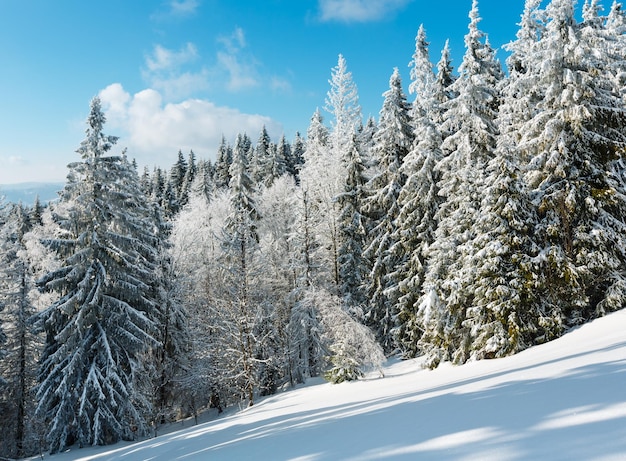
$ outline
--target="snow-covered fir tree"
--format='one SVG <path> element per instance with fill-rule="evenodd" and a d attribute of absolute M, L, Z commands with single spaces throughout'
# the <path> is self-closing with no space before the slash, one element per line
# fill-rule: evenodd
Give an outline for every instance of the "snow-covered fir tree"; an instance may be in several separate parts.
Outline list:
<path fill-rule="evenodd" d="M 376 164 L 375 169 L 376 173 L 367 183 L 368 197 L 364 200 L 363 212 L 369 218 L 367 243 L 364 255 L 367 261 L 369 273 L 365 283 L 368 305 L 366 309 L 366 322 L 375 332 L 385 351 L 390 352 L 396 347 L 391 333 L 397 323 L 395 309 L 398 281 L 394 276 L 402 255 L 397 252 L 395 233 L 399 211 L 398 198 L 406 177 L 401 171 L 402 163 L 413 141 L 413 134 L 410 122 L 409 107 L 397 67 L 390 77 L 389 90 L 383 94 L 384 100 L 380 113 L 378 129 L 374 135 L 372 153 Z"/>
<path fill-rule="evenodd" d="M 538 211 L 539 223 L 535 230 L 541 250 L 536 259 L 541 319 L 548 339 L 560 334 L 568 327 L 623 306 L 625 294 L 623 242 L 625 216 L 623 178 L 619 171 L 626 140 L 624 100 L 617 90 L 611 70 L 615 64 L 612 48 L 597 13 L 597 2 L 588 3 L 583 23 L 577 23 L 573 1 L 553 0 L 546 8 L 546 27 L 533 59 L 543 63 L 536 77 L 537 92 L 543 95 L 532 118 L 524 124 L 521 144 L 526 156 L 532 159 L 527 177 Z"/>
<path fill-rule="evenodd" d="M 70 164 L 67 182 L 55 211 L 56 228 L 50 229 L 50 236 L 45 243 L 58 255 L 60 267 L 43 276 L 38 282 L 42 289 L 56 293 L 55 301 L 39 315 L 38 323 L 46 338 L 39 371 L 38 414 L 48 422 L 47 440 L 51 451 L 56 452 L 72 444 L 87 445 L 106 444 L 134 438 L 134 431 L 144 432 L 146 398 L 136 391 L 137 372 L 140 368 L 138 360 L 146 352 L 146 348 L 158 344 L 154 336 L 156 313 L 151 291 L 156 253 L 154 246 L 154 227 L 150 212 L 141 193 L 137 174 L 125 157 L 106 155 L 118 139 L 103 133 L 104 119 L 99 98 L 94 98 L 91 103 L 85 139 L 77 150 L 82 160 Z"/>
<path fill-rule="evenodd" d="M 5 222 L 0 227 L 0 324 L 4 329 L 0 333 L 0 381 L 0 407 L 4 417 L 0 425 L 1 440 L 0 445 L 0 457 L 19 458 L 34 454 L 39 447 L 36 441 L 37 426 L 34 415 L 34 393 L 36 361 L 39 355 L 39 341 L 33 330 L 31 319 L 36 311 L 31 294 L 34 288 L 34 276 L 30 259 L 26 246 L 26 235 L 34 226 L 39 224 L 26 207 L 20 203 L 9 207 Z"/>
<path fill-rule="evenodd" d="M 478 1 L 474 0 L 470 14 L 469 30 L 465 37 L 466 51 L 459 70 L 460 74 L 452 89 L 459 95 L 448 102 L 444 130 L 452 134 L 445 139 L 442 146 L 445 154 L 437 166 L 441 178 L 438 185 L 445 200 L 439 208 L 436 217 L 438 224 L 434 242 L 428 252 L 428 266 L 424 283 L 424 294 L 417 313 L 423 332 L 418 345 L 427 355 L 428 366 L 435 366 L 442 360 L 452 360 L 459 362 L 467 361 L 467 332 L 463 328 L 466 307 L 472 304 L 471 289 L 468 285 L 469 277 L 473 270 L 468 258 L 472 253 L 473 225 L 477 220 L 484 189 L 484 173 L 487 163 L 493 158 L 498 132 L 495 122 L 499 100 L 496 87 L 503 74 L 493 51 L 479 25 Z"/>
<path fill-rule="evenodd" d="M 228 187 L 230 180 L 230 169 L 233 159 L 233 151 L 231 146 L 226 141 L 225 137 L 223 135 L 220 144 L 218 148 L 215 166 L 214 180 L 216 188 L 224 189 Z"/>
<path fill-rule="evenodd" d="M 339 247 L 338 251 L 339 293 L 347 309 L 360 317 L 362 315 L 365 298 L 363 291 L 366 267 L 363 253 L 366 230 L 365 218 L 361 212 L 364 195 L 364 187 L 367 180 L 364 174 L 365 168 L 360 155 L 356 132 L 354 133 L 345 158 L 347 175 L 343 193 L 337 196 L 336 200 L 340 209 L 339 220 Z"/>
<path fill-rule="evenodd" d="M 230 209 L 225 221 L 222 233 L 222 248 L 221 263 L 224 273 L 224 291 L 221 299 L 214 300 L 219 332 L 224 342 L 227 354 L 224 358 L 225 373 L 229 374 L 233 387 L 241 393 L 241 398 L 247 400 L 249 405 L 253 405 L 259 385 L 259 367 L 260 361 L 257 356 L 257 349 L 260 345 L 256 336 L 258 324 L 263 317 L 263 306 L 254 282 L 254 276 L 258 275 L 258 257 L 259 245 L 258 222 L 260 217 L 256 203 L 253 183 L 247 172 L 247 153 L 249 149 L 244 136 L 239 134 L 233 152 L 233 160 L 230 171 Z"/>
<path fill-rule="evenodd" d="M 403 355 L 410 357 L 417 355 L 417 344 L 421 334 L 421 328 L 416 315 L 419 297 L 422 293 L 426 267 L 427 250 L 435 239 L 435 230 L 437 226 L 435 217 L 441 202 L 437 184 L 439 177 L 435 169 L 442 156 L 441 151 L 442 137 L 435 121 L 442 115 L 441 105 L 451 99 L 445 94 L 449 91 L 443 85 L 452 83 L 452 77 L 440 74 L 449 72 L 445 48 L 442 68 L 437 76 L 433 73 L 424 27 L 420 26 L 416 40 L 416 49 L 411 71 L 412 81 L 410 87 L 416 95 L 412 108 L 412 126 L 414 130 L 414 141 L 399 171 L 407 178 L 398 196 L 398 204 L 399 210 L 394 238 L 399 248 L 395 251 L 404 255 L 397 269 L 398 287 L 397 304 L 395 308 L 398 316 L 395 340 Z"/>

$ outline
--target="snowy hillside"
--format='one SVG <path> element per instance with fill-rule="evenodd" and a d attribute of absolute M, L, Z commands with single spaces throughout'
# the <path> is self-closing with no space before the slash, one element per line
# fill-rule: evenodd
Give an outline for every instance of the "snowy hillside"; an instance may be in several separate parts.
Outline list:
<path fill-rule="evenodd" d="M 49 457 L 53 461 L 82 460 L 299 460 L 379 460 L 383 459 L 490 460 L 613 460 L 626 459 L 626 309 L 585 325 L 553 342 L 527 350 L 513 357 L 498 360 L 474 362 L 460 367 L 445 365 L 434 371 L 421 370 L 419 360 L 392 363 L 387 366 L 385 379 L 374 374 L 362 381 L 335 385 L 319 382 L 267 398 L 251 408 L 206 423 L 135 444 L 79 449 Z"/>

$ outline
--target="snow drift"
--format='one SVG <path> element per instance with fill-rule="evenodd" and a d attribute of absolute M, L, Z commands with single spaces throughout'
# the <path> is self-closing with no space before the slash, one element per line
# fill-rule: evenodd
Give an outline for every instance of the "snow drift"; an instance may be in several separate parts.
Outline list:
<path fill-rule="evenodd" d="M 404 362 L 392 361 L 386 365 L 384 379 L 375 372 L 360 381 L 333 385 L 319 381 L 260 400 L 254 407 L 202 424 L 133 444 L 77 449 L 49 457 L 52 461 L 87 460 L 295 460 L 299 461 L 409 459 L 463 460 L 582 459 L 611 460 L 626 459 L 626 309 L 577 328 L 558 340 L 526 350 L 512 357 L 474 362 L 458 367 L 445 364 L 434 371 L 422 370 L 419 359 Z"/>

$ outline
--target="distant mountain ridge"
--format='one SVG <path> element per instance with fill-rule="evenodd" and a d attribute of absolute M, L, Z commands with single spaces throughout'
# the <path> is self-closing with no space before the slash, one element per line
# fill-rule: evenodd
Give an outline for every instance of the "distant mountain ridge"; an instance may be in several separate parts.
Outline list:
<path fill-rule="evenodd" d="M 0 196 L 7 202 L 17 203 L 21 202 L 25 205 L 33 205 L 38 195 L 41 203 L 46 203 L 58 199 L 58 192 L 63 189 L 65 183 L 59 182 L 47 182 L 45 183 L 31 182 L 26 183 L 10 184 L 0 184 Z"/>

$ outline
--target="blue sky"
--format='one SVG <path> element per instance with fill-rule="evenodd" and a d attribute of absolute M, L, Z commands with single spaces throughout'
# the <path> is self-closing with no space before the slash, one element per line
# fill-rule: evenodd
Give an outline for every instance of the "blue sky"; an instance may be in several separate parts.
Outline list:
<path fill-rule="evenodd" d="M 64 181 L 68 163 L 79 159 L 75 152 L 83 138 L 90 99 L 100 94 L 108 117 L 105 133 L 121 137 L 116 150 L 126 147 L 140 165 L 171 167 L 180 148 L 186 154 L 192 148 L 199 158 L 214 158 L 216 146 L 223 133 L 231 141 L 236 133 L 244 130 L 255 140 L 264 124 L 275 140 L 284 133 L 291 140 L 297 130 L 305 134 L 312 113 L 323 106 L 331 70 L 336 65 L 338 54 L 343 54 L 357 86 L 364 116 L 377 116 L 394 66 L 399 68 L 406 88 L 409 82 L 409 68 L 419 24 L 425 24 L 432 60 L 436 62 L 446 39 L 450 39 L 455 69 L 461 62 L 471 0 L 152 0 L 0 0 L 0 184 L 34 181 Z M 524 0 L 478 0 L 482 24 L 494 48 L 514 39 Z"/>

